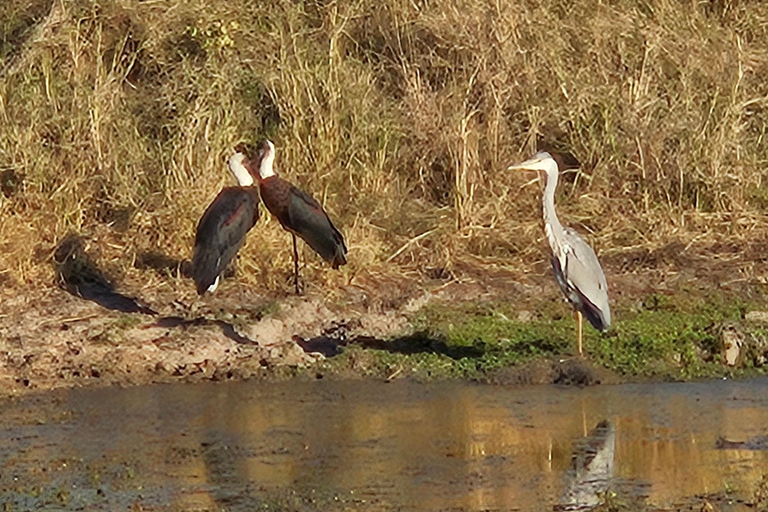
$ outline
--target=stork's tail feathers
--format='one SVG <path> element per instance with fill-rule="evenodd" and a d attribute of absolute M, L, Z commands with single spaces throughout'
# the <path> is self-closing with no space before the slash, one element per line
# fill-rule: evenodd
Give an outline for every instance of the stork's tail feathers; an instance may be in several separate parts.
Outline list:
<path fill-rule="evenodd" d="M 333 269 L 337 269 L 341 266 L 347 264 L 346 254 L 347 250 L 343 237 L 339 231 L 333 226 L 334 232 L 335 252 L 330 262 Z"/>
<path fill-rule="evenodd" d="M 341 266 L 347 264 L 347 261 L 344 253 L 340 250 L 338 250 L 334 257 L 335 258 L 331 261 L 331 265 L 333 269 L 337 269 Z"/>
<path fill-rule="evenodd" d="M 195 247 L 192 263 L 192 276 L 195 282 L 198 295 L 202 295 L 208 291 L 214 291 L 218 282 L 218 274 L 216 271 L 216 262 L 213 258 L 211 251 L 207 251 L 202 247 Z"/>

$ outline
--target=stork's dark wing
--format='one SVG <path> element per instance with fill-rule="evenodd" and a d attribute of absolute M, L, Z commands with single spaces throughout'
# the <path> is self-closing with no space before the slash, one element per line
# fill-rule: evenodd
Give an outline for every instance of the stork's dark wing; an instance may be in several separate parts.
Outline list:
<path fill-rule="evenodd" d="M 347 249 L 342 235 L 332 222 L 320 204 L 312 197 L 296 187 L 292 187 L 288 209 L 289 228 L 298 235 L 324 259 L 330 263 L 334 269 L 346 263 L 346 257 Z"/>
<path fill-rule="evenodd" d="M 258 219 L 258 190 L 254 187 L 230 187 L 222 190 L 205 211 L 197 226 L 192 264 L 192 270 L 198 293 L 202 294 L 208 289 L 233 258 L 244 242 L 246 234 L 255 224 Z"/>

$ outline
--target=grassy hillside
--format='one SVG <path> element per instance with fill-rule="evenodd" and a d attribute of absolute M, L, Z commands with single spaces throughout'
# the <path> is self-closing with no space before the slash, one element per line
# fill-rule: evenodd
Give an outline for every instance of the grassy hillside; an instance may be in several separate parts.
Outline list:
<path fill-rule="evenodd" d="M 562 218 L 587 235 L 604 257 L 639 247 L 656 248 L 674 241 L 695 250 L 723 240 L 747 241 L 764 239 L 768 204 L 768 3 L 758 0 L 526 0 L 521 2 L 381 0 L 295 2 L 286 0 L 4 0 L 0 12 L 0 282 L 21 287 L 53 281 L 51 259 L 56 243 L 72 231 L 86 235 L 111 273 L 149 278 L 147 255 L 188 258 L 197 219 L 222 186 L 234 183 L 224 165 L 235 144 L 269 137 L 277 144 L 277 169 L 321 200 L 348 238 L 350 266 L 335 274 L 306 250 L 308 279 L 334 283 L 377 273 L 461 271 L 462 265 L 501 262 L 524 265 L 542 257 L 538 186 L 505 168 L 541 147 L 573 153 L 583 168 L 566 176 L 557 195 Z M 241 276 L 270 288 L 287 287 L 284 276 L 291 271 L 290 239 L 273 220 L 259 222 L 240 257 Z"/>

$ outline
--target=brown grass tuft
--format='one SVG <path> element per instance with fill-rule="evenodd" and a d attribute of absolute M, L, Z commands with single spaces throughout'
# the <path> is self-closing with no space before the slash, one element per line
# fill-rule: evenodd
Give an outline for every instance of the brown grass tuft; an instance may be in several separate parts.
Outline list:
<path fill-rule="evenodd" d="M 755 0 L 702 2 L 559 0 L 499 3 L 458 0 L 431 3 L 398 0 L 342 2 L 245 1 L 8 0 L 0 8 L 0 173 L 15 180 L 0 196 L 0 279 L 20 286 L 53 281 L 51 254 L 57 242 L 72 231 L 85 234 L 113 265 L 157 285 L 158 275 L 136 262 L 142 255 L 160 253 L 174 260 L 189 257 L 196 220 L 223 185 L 231 184 L 224 162 L 235 144 L 271 137 L 278 147 L 277 170 L 321 200 L 347 237 L 350 263 L 339 275 L 304 248 L 307 281 L 340 285 L 363 273 L 423 273 L 455 268 L 462 261 L 526 265 L 543 257 L 538 186 L 504 169 L 542 146 L 572 152 L 584 165 L 563 178 L 558 199 L 562 219 L 589 236 L 600 252 L 612 253 L 682 241 L 687 247 L 764 236 L 766 229 L 768 146 L 768 4 Z M 291 266 L 290 237 L 270 218 L 256 226 L 240 256 L 241 278 L 271 289 L 286 288 Z"/>

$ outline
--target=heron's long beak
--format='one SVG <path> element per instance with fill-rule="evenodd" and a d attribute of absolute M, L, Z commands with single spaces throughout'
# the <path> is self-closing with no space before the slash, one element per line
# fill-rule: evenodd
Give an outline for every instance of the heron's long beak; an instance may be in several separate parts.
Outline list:
<path fill-rule="evenodd" d="M 544 159 L 540 158 L 532 158 L 519 164 L 513 165 L 508 167 L 508 170 L 531 171 L 537 171 L 544 170 Z"/>

